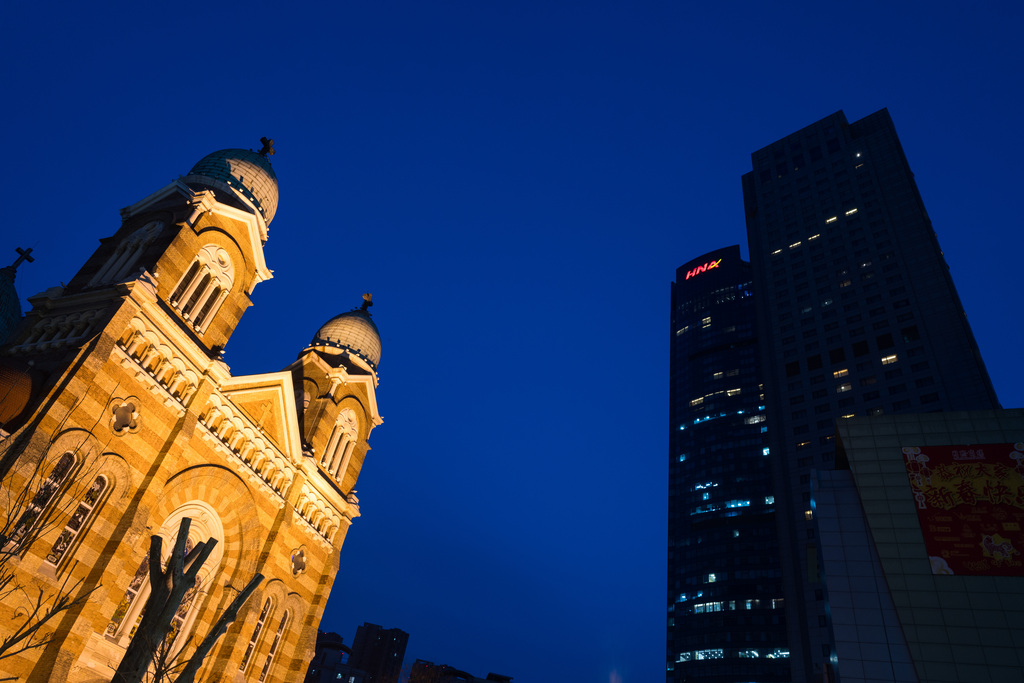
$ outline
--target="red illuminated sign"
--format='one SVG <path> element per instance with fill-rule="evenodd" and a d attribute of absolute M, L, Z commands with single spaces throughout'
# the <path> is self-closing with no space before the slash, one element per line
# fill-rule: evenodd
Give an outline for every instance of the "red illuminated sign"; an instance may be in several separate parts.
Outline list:
<path fill-rule="evenodd" d="M 688 272 L 685 279 L 687 280 L 692 277 L 719 266 L 723 259 L 719 259 L 716 261 L 712 261 L 704 264 L 693 269 Z"/>

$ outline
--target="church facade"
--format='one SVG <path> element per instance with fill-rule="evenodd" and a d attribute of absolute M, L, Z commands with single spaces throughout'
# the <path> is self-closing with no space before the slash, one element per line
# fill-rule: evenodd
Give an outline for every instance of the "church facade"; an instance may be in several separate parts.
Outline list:
<path fill-rule="evenodd" d="M 29 299 L 32 308 L 0 348 L 0 510 L 5 520 L 4 564 L 17 586 L 0 603 L 0 632 L 30 618 L 37 598 L 64 590 L 89 599 L 55 615 L 38 633 L 50 642 L 14 656 L 0 656 L 0 678 L 40 683 L 110 681 L 140 619 L 150 589 L 147 574 L 151 536 L 162 535 L 165 562 L 184 517 L 192 519 L 186 547 L 214 538 L 217 545 L 176 613 L 166 643 L 185 662 L 236 595 L 258 572 L 265 577 L 206 659 L 197 680 L 281 683 L 300 679 L 313 653 L 317 629 L 337 572 L 340 549 L 359 508 L 354 488 L 367 452 L 369 434 L 381 421 L 375 396 L 381 339 L 368 310 L 371 300 L 324 323 L 290 366 L 259 375 L 233 376 L 220 354 L 246 309 L 255 286 L 271 277 L 263 249 L 278 202 L 278 184 L 265 147 L 259 152 L 231 148 L 206 156 L 186 175 L 122 211 L 120 228 L 105 240 L 65 287 L 55 287 Z"/>

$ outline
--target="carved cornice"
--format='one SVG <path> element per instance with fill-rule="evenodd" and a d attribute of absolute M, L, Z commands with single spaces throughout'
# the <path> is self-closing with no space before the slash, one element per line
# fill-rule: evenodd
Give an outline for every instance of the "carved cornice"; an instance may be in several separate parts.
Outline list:
<path fill-rule="evenodd" d="M 326 547 L 332 547 L 334 539 L 338 531 L 343 525 L 347 528 L 351 523 L 353 518 L 359 516 L 358 505 L 354 502 L 345 501 L 344 508 L 340 513 L 319 491 L 307 484 L 303 484 L 295 508 L 297 518 L 304 523 L 304 528 L 315 533 L 318 541 Z"/>
<path fill-rule="evenodd" d="M 206 440 L 218 442 L 225 450 L 229 459 L 242 465 L 259 479 L 279 500 L 279 507 L 283 506 L 286 493 L 298 471 L 288 457 L 260 433 L 260 429 L 228 400 L 215 392 L 210 397 L 198 421 L 205 429 L 203 434 Z"/>
<path fill-rule="evenodd" d="M 104 307 L 98 308 L 45 315 L 34 323 L 29 334 L 22 343 L 9 349 L 10 354 L 38 353 L 77 345 L 94 334 L 99 322 L 104 318 L 106 311 Z"/>
<path fill-rule="evenodd" d="M 135 316 L 115 343 L 116 352 L 121 353 L 121 367 L 134 371 L 137 377 L 150 385 L 150 392 L 161 397 L 166 405 L 175 409 L 179 416 L 184 414 L 185 408 L 197 391 L 201 375 L 199 369 L 185 360 L 178 348 L 171 344 L 141 317 Z"/>
<path fill-rule="evenodd" d="M 252 287 L 263 281 L 271 279 L 273 275 L 266 264 L 263 246 L 268 234 L 268 227 L 263 217 L 258 211 L 254 213 L 217 201 L 214 193 L 202 190 L 194 190 L 179 178 L 163 188 L 134 204 L 121 210 L 122 219 L 127 219 L 149 209 L 164 200 L 176 194 L 182 197 L 193 210 L 186 222 L 193 229 L 200 216 L 206 213 L 221 215 L 244 224 L 251 249 L 255 271 Z M 248 293 L 252 293 L 251 287 Z"/>

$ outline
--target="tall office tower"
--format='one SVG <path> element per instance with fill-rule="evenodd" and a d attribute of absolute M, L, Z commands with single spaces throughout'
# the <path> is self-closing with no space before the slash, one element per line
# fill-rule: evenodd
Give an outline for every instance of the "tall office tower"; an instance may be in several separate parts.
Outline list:
<path fill-rule="evenodd" d="M 781 570 L 777 552 L 775 500 L 768 449 L 766 418 L 758 365 L 755 305 L 749 264 L 741 260 L 738 245 L 708 253 L 678 268 L 672 288 L 672 326 L 671 331 L 668 634 L 668 680 L 722 683 L 746 681 L 789 681 L 789 667 Z"/>
<path fill-rule="evenodd" d="M 385 629 L 381 626 L 367 622 L 357 628 L 352 648 L 352 654 L 349 660 L 350 665 L 368 673 L 367 683 L 398 683 L 408 641 L 408 633 L 397 628 Z"/>
<path fill-rule="evenodd" d="M 768 435 L 780 516 L 779 535 L 793 681 L 822 680 L 833 649 L 815 543 L 810 483 L 812 469 L 831 469 L 837 418 L 859 415 L 998 408 L 998 402 L 888 111 L 882 110 L 850 124 L 840 111 L 752 154 L 753 170 L 742 177 L 754 285 L 769 430 Z"/>

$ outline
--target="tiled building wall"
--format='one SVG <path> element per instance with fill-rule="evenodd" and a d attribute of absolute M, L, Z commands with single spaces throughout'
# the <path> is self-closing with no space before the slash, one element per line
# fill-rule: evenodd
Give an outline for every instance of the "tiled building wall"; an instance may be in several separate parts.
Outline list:
<path fill-rule="evenodd" d="M 918 681 L 893 602 L 888 590 L 850 471 L 819 471 L 812 485 L 814 494 L 814 514 L 818 532 L 828 617 L 834 633 L 836 659 L 831 663 L 842 683 L 914 683 Z"/>
<path fill-rule="evenodd" d="M 903 446 L 1012 443 L 1024 440 L 1024 410 L 936 413 L 841 420 L 839 434 L 890 593 L 920 680 L 942 682 L 1000 683 L 1024 680 L 1024 576 L 1009 577 L 933 575 L 901 452 Z"/>

